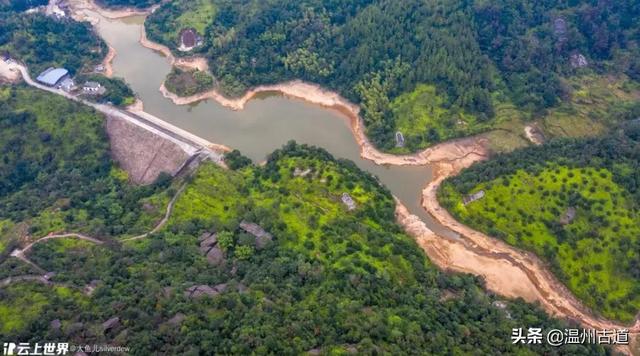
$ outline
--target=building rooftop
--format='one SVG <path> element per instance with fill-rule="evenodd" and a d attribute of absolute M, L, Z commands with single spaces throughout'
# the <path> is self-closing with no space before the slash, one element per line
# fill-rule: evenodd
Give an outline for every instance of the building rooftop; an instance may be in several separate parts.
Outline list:
<path fill-rule="evenodd" d="M 485 196 L 485 191 L 483 190 L 481 190 L 473 194 L 468 195 L 464 197 L 463 198 L 463 204 L 466 205 L 470 203 L 481 199 Z"/>
<path fill-rule="evenodd" d="M 188 28 L 190 29 L 184 29 L 181 34 L 181 39 L 183 46 L 190 48 L 195 46 L 197 40 L 196 35 L 197 37 L 195 30 Z"/>
<path fill-rule="evenodd" d="M 36 79 L 40 82 L 47 85 L 51 86 L 55 86 L 59 81 L 69 73 L 67 69 L 61 68 L 49 68 L 41 73 Z"/>
<path fill-rule="evenodd" d="M 341 199 L 343 203 L 347 206 L 348 210 L 352 210 L 356 209 L 356 204 L 352 197 L 347 193 L 345 193 L 347 192 L 343 193 Z"/>
<path fill-rule="evenodd" d="M 101 87 L 101 84 L 97 82 L 91 81 L 87 81 L 89 82 L 84 83 L 83 87 L 86 88 L 94 88 L 96 89 Z"/>

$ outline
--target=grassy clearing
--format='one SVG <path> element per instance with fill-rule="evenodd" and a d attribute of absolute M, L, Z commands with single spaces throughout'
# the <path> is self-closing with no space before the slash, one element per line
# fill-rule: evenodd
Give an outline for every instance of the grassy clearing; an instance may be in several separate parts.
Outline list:
<path fill-rule="evenodd" d="M 444 107 L 445 99 L 437 93 L 436 87 L 433 85 L 419 84 L 412 92 L 404 93 L 393 100 L 390 105 L 390 109 L 396 122 L 397 130 L 404 134 L 406 146 L 404 150 L 396 149 L 398 151 L 414 152 L 418 149 L 427 147 L 435 143 L 462 136 L 473 134 L 487 129 L 489 122 L 483 123 L 478 121 L 476 117 L 460 111 L 454 112 Z"/>
<path fill-rule="evenodd" d="M 217 8 L 213 1 L 209 0 L 195 0 L 193 1 L 179 1 L 166 3 L 145 21 L 145 27 L 150 38 L 173 49 L 175 54 L 181 54 L 177 49 L 180 44 L 180 40 L 179 36 L 181 31 L 186 28 L 193 28 L 206 39 L 207 29 L 213 22 L 217 13 Z"/>
<path fill-rule="evenodd" d="M 30 282 L 12 285 L 7 288 L 2 289 L 3 297 L 0 301 L 0 335 L 19 335 L 28 336 L 28 332 L 20 333 L 27 326 L 38 321 L 43 315 L 51 311 L 49 306 L 59 304 L 71 306 L 82 305 L 87 306 L 83 298 L 80 294 L 65 287 L 52 287 Z"/>
<path fill-rule="evenodd" d="M 352 172 L 336 162 L 313 157 L 309 155 L 299 156 L 291 155 L 272 161 L 266 169 L 251 167 L 235 172 L 227 172 L 213 165 L 205 165 L 198 172 L 193 182 L 176 202 L 175 213 L 171 218 L 169 226 L 179 227 L 205 225 L 223 226 L 234 231 L 241 219 L 256 220 L 268 220 L 268 225 L 282 232 L 280 242 L 284 247 L 319 258 L 326 262 L 332 261 L 332 257 L 344 255 L 344 259 L 334 262 L 336 267 L 350 265 L 355 261 L 369 264 L 381 272 L 394 274 L 402 279 L 410 278 L 403 262 L 394 267 L 394 261 L 372 258 L 367 252 L 366 239 L 357 233 L 348 236 L 332 236 L 332 240 L 327 239 L 327 227 L 352 221 L 361 213 L 379 207 L 381 211 L 390 211 L 393 202 L 380 194 L 372 180 L 356 180 Z M 341 200 L 342 193 L 348 193 L 356 203 L 357 209 L 350 212 Z M 368 230 L 377 230 L 381 227 L 370 218 L 364 218 L 357 224 Z M 361 253 L 353 254 L 357 246 L 363 248 Z M 393 245 L 388 245 L 385 250 L 390 250 Z M 295 173 L 306 172 L 304 176 Z M 405 273 L 400 273 L 399 268 Z"/>
<path fill-rule="evenodd" d="M 640 234 L 640 215 L 628 192 L 613 181 L 612 173 L 606 169 L 597 169 L 592 167 L 574 168 L 553 164 L 536 175 L 521 171 L 476 185 L 469 193 L 485 190 L 486 195 L 483 199 L 466 205 L 462 205 L 462 195 L 451 185 L 445 185 L 441 194 L 446 200 L 446 204 L 461 221 L 479 228 L 493 236 L 502 238 L 510 244 L 533 251 L 551 263 L 554 269 L 578 297 L 607 317 L 627 321 L 632 320 L 640 309 L 640 290 L 637 279 L 630 275 L 622 263 L 630 252 L 629 248 L 638 242 Z M 570 224 L 563 224 L 559 221 L 571 206 L 576 209 L 575 219 Z M 627 165 L 619 165 L 618 170 L 632 169 Z"/>
<path fill-rule="evenodd" d="M 201 35 L 205 34 L 206 27 L 212 23 L 216 13 L 216 8 L 212 0 L 197 0 L 193 1 L 188 1 L 187 4 L 186 11 L 182 12 L 176 19 L 177 27 L 182 28 L 194 28 Z"/>
<path fill-rule="evenodd" d="M 489 139 L 490 148 L 495 152 L 510 152 L 518 148 L 526 147 L 532 143 L 526 139 L 524 132 L 525 125 L 530 122 L 535 122 L 547 140 L 555 138 L 571 137 L 575 138 L 592 137 L 606 133 L 610 129 L 623 121 L 635 118 L 640 112 L 638 101 L 640 97 L 640 89 L 637 83 L 623 76 L 617 77 L 588 74 L 567 79 L 567 89 L 571 92 L 569 99 L 563 102 L 559 106 L 538 114 L 527 113 L 508 103 L 496 104 L 496 120 L 490 131 L 481 134 Z"/>

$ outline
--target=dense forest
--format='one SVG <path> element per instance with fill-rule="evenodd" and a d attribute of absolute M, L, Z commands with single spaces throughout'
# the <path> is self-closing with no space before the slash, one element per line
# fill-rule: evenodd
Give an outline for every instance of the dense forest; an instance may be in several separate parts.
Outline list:
<path fill-rule="evenodd" d="M 106 44 L 94 33 L 89 23 L 82 23 L 66 19 L 59 20 L 39 14 L 27 14 L 3 10 L 0 6 L 0 54 L 8 54 L 25 62 L 33 74 L 37 74 L 51 66 L 60 66 L 66 68 L 73 74 L 79 72 L 87 65 L 94 64 L 100 62 L 107 52 Z"/>
<path fill-rule="evenodd" d="M 462 222 L 517 246 L 532 250 L 549 262 L 555 273 L 581 298 L 594 308 L 609 317 L 627 321 L 633 320 L 640 310 L 640 121 L 622 126 L 606 138 L 554 141 L 541 147 L 519 150 L 471 167 L 442 185 L 439 196 L 442 203 Z M 484 198 L 463 205 L 463 196 L 484 191 Z"/>
<path fill-rule="evenodd" d="M 133 355 L 165 354 L 298 354 L 308 351 L 406 354 L 419 350 L 428 354 L 565 353 L 595 356 L 606 351 L 599 347 L 574 345 L 556 349 L 544 344 L 534 346 L 511 343 L 511 329 L 533 324 L 546 330 L 568 326 L 545 315 L 541 310 L 520 300 L 501 301 L 484 292 L 478 279 L 469 275 L 442 273 L 429 263 L 415 242 L 394 223 L 394 201 L 390 193 L 372 176 L 359 170 L 352 162 L 334 160 L 326 151 L 292 143 L 270 155 L 265 167 L 237 164 L 235 172 L 205 162 L 192 176 L 177 201 L 167 226 L 143 240 L 127 242 L 114 238 L 105 246 L 68 238 L 52 240 L 36 245 L 27 257 L 44 270 L 55 272 L 51 286 L 20 281 L 0 290 L 0 334 L 6 338 L 24 340 L 63 338 L 75 344 L 100 343 L 128 346 Z M 272 235 L 261 241 L 239 227 L 245 221 L 256 223 Z M 13 274 L 26 273 L 22 262 L 9 259 Z M 357 206 L 349 211 L 339 197 L 349 193 Z M 237 152 L 229 158 L 238 164 L 244 161 Z M 203 250 L 203 245 L 212 242 L 214 246 Z"/>
<path fill-rule="evenodd" d="M 237 2 L 213 0 L 217 16 L 205 28 L 205 45 L 197 50 L 206 55 L 221 89 L 228 95 L 239 95 L 252 86 L 298 78 L 323 85 L 360 104 L 370 137 L 381 148 L 394 149 L 394 131 L 402 129 L 409 149 L 416 149 L 446 139 L 489 129 L 497 122 L 495 106 L 508 103 L 529 114 L 540 113 L 570 96 L 571 88 L 564 83 L 564 78 L 577 74 L 617 72 L 640 80 L 640 56 L 637 36 L 639 29 L 640 5 L 635 1 L 547 1 L 519 0 L 479 1 L 442 0 L 431 1 L 411 0 L 402 2 L 385 0 L 333 1 L 257 1 Z M 178 45 L 175 33 L 182 29 L 171 27 L 182 14 L 179 3 L 164 5 L 148 18 L 146 26 L 150 37 L 175 49 Z M 434 87 L 425 94 L 424 88 Z M 399 125 L 403 119 L 410 122 Z"/>
<path fill-rule="evenodd" d="M 34 7 L 46 5 L 48 4 L 48 0 L 0 0 L 0 11 L 4 12 L 5 11 L 13 11 L 20 12 Z"/>

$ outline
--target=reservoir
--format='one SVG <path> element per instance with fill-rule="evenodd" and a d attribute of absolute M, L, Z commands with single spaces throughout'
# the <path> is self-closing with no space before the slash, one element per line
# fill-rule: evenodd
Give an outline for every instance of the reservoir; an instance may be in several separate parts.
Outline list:
<path fill-rule="evenodd" d="M 144 17 L 137 16 L 114 20 L 105 19 L 96 14 L 91 14 L 101 19 L 97 26 L 100 35 L 118 52 L 113 62 L 114 76 L 124 78 L 144 103 L 144 110 L 172 124 L 210 141 L 239 150 L 255 162 L 264 161 L 267 155 L 290 140 L 322 147 L 337 158 L 349 159 L 362 169 L 376 175 L 407 207 L 414 214 L 418 216 L 438 235 L 452 237 L 456 234 L 436 223 L 422 208 L 420 204 L 422 190 L 432 178 L 430 166 L 381 166 L 360 157 L 360 149 L 353 136 L 347 118 L 337 111 L 278 95 L 261 95 L 248 102 L 243 110 L 233 111 L 211 100 L 187 106 L 177 106 L 159 92 L 159 87 L 171 69 L 169 62 L 162 55 L 144 47 L 139 43 Z"/>

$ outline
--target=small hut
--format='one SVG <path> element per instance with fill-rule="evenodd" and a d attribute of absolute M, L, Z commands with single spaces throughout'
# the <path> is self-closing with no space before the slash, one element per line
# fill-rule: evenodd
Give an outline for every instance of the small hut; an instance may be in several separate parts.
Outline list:
<path fill-rule="evenodd" d="M 482 199 L 485 195 L 484 189 L 479 191 L 473 194 L 468 195 L 464 197 L 463 198 L 463 204 L 466 205 L 467 205 L 475 201 Z"/>
<path fill-rule="evenodd" d="M 356 204 L 352 197 L 347 193 L 343 193 L 341 199 L 342 201 L 346 206 L 349 211 L 357 209 L 356 208 Z"/>
<path fill-rule="evenodd" d="M 404 147 L 405 145 L 405 140 L 403 135 L 402 132 L 398 131 L 395 134 L 396 143 L 396 147 Z"/>

